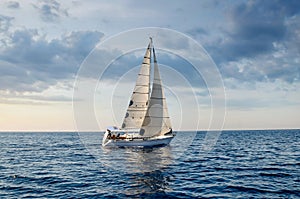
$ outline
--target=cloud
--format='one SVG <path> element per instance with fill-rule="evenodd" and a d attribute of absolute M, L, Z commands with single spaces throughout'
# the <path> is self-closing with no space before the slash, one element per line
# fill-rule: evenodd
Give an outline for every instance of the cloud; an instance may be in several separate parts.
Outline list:
<path fill-rule="evenodd" d="M 286 37 L 287 38 L 286 40 L 282 45 L 289 49 L 288 50 L 294 54 L 300 54 L 300 14 L 294 16 L 287 20 L 286 19 L 286 24 L 288 28 L 287 30 Z"/>
<path fill-rule="evenodd" d="M 227 10 L 228 21 L 226 25 L 219 29 L 219 36 L 212 42 L 207 42 L 204 45 L 220 69 L 224 79 L 228 79 L 232 78 L 237 80 L 241 83 L 249 83 L 255 86 L 255 82 L 264 82 L 268 81 L 272 82 L 279 80 L 290 83 L 299 82 L 300 70 L 299 56 L 300 48 L 300 35 L 299 30 L 300 24 L 299 20 L 300 14 L 300 1 L 278 1 L 274 2 L 262 1 L 247 1 L 234 4 Z M 198 34 L 196 30 L 192 33 L 198 35 L 203 35 L 201 28 Z"/>
<path fill-rule="evenodd" d="M 249 87 L 232 89 L 227 90 L 227 105 L 231 110 L 235 109 L 236 110 L 245 110 L 267 108 L 274 108 L 300 106 L 299 99 L 299 86 L 300 82 L 291 85 L 287 83 L 280 80 L 275 80 L 275 83 L 263 82 L 258 82 L 257 88 L 253 89 L 249 89 Z"/>
<path fill-rule="evenodd" d="M 202 36 L 203 35 L 207 36 L 208 34 L 207 30 L 203 29 L 205 28 L 200 27 L 196 27 L 196 28 L 188 30 L 187 33 L 193 36 L 194 37 Z"/>
<path fill-rule="evenodd" d="M 13 9 L 17 9 L 21 7 L 20 6 L 19 2 L 14 1 L 10 1 L 8 2 L 7 3 L 7 8 Z"/>
<path fill-rule="evenodd" d="M 142 63 L 143 57 L 146 49 L 141 49 L 128 53 L 126 53 L 119 57 L 115 57 L 113 52 L 109 53 L 108 51 L 94 51 L 91 56 L 95 57 L 96 61 L 90 61 L 94 58 L 89 57 L 84 64 L 88 64 L 86 65 L 91 66 L 84 75 L 85 76 L 91 78 L 99 78 L 100 73 L 94 72 L 98 69 L 91 69 L 94 67 L 102 67 L 103 59 L 109 58 L 115 58 L 105 70 L 101 77 L 102 81 L 114 82 L 120 80 L 125 75 L 129 75 L 129 78 L 124 81 L 134 82 L 136 80 L 138 72 Z M 168 52 L 157 49 L 156 54 L 158 62 L 160 69 L 160 73 L 163 79 L 163 82 L 167 84 L 170 87 L 179 86 L 181 83 L 178 78 L 184 79 L 186 81 L 193 87 L 198 88 L 207 88 L 203 78 L 194 67 L 193 65 L 183 58 L 179 56 L 172 54 Z M 81 67 L 86 67 L 85 65 Z M 177 78 L 173 78 L 176 76 Z"/>
<path fill-rule="evenodd" d="M 103 36 L 103 33 L 96 31 L 76 31 L 64 35 L 57 39 L 47 40 L 44 36 L 39 34 L 37 30 L 20 29 L 7 34 L 5 39 L 6 45 L 0 47 L 0 75 L 1 73 L 0 86 L 0 90 L 6 90 L 22 92 L 29 91 L 36 92 L 40 92 L 57 83 L 57 81 L 74 77 L 78 69 L 80 64 L 88 54 L 95 46 Z"/>
<path fill-rule="evenodd" d="M 248 59 L 244 58 L 236 61 L 232 61 L 220 64 L 220 69 L 223 76 L 227 79 L 236 79 L 235 84 L 226 84 L 228 87 L 233 88 L 241 87 L 241 84 L 246 84 L 248 89 L 251 88 L 255 88 L 255 85 L 260 82 L 275 82 L 278 80 L 291 84 L 299 82 L 300 78 L 300 63 L 298 59 L 289 55 L 284 55 L 284 57 L 276 57 L 278 53 L 278 52 L 272 54 L 267 54 L 258 56 L 254 59 Z"/>
<path fill-rule="evenodd" d="M 278 1 L 274 2 L 260 1 L 237 2 L 233 4 L 207 1 L 195 7 L 190 4 L 162 4 L 156 11 L 157 15 L 151 17 L 173 16 L 162 20 L 154 20 L 161 26 L 184 30 L 195 38 L 203 42 L 204 46 L 217 64 L 224 78 L 229 79 L 233 78 L 241 82 L 248 82 L 252 84 L 258 81 L 274 81 L 278 79 L 292 83 L 299 80 L 299 56 L 300 44 L 299 5 L 298 1 Z M 16 78 L 11 75 L 16 71 L 14 76 L 23 77 L 13 89 L 24 90 L 30 89 L 43 90 L 44 86 L 43 82 L 55 83 L 59 79 L 69 78 L 75 74 L 81 62 L 102 36 L 100 32 L 86 31 L 76 31 L 56 37 L 56 39 L 47 40 L 48 35 L 41 35 L 39 30 L 22 28 L 12 31 L 1 41 L 2 47 L 0 47 L 1 70 L 5 76 L 7 81 L 2 80 L 2 89 L 8 88 Z M 34 7 L 40 15 L 43 21 L 57 23 L 53 26 L 63 29 L 57 22 L 63 22 L 67 29 L 76 25 L 81 29 L 87 28 L 83 22 L 87 20 L 92 21 L 99 17 L 99 21 L 108 18 L 110 19 L 110 27 L 116 27 L 122 21 L 121 29 L 136 27 L 140 24 L 147 26 L 153 24 L 144 19 L 149 16 L 144 14 L 150 11 L 148 7 L 155 5 L 150 3 L 147 7 L 144 3 L 129 3 L 123 6 L 106 3 L 98 7 L 96 0 L 89 4 L 81 3 L 76 9 L 72 7 L 68 8 L 68 3 L 60 3 L 54 0 L 44 0 L 37 3 Z M 188 64 L 178 58 L 174 59 L 163 54 L 158 59 L 163 64 L 173 66 L 181 72 L 187 74 L 187 78 L 194 79 L 193 71 L 187 70 Z M 134 66 L 140 65 L 140 57 L 128 56 L 120 59 L 114 65 L 127 71 Z M 1 30 L 8 31 L 14 18 L 0 15 Z M 70 21 L 64 21 L 63 18 L 68 15 L 75 16 L 75 12 L 79 22 L 66 27 Z M 106 59 L 113 56 L 113 52 L 102 52 L 97 59 Z M 184 41 L 167 43 L 179 49 L 187 42 Z M 87 76 L 96 77 L 94 71 L 88 71 Z M 82 12 L 81 7 L 88 8 L 92 13 Z M 111 15 L 112 11 L 119 11 L 117 15 Z M 199 85 L 204 85 L 201 79 Z M 202 10 L 201 14 L 195 10 Z M 123 19 L 130 19 L 128 23 Z M 55 34 L 62 34 L 58 30 Z M 139 12 L 130 12 L 137 9 Z M 228 16 L 220 19 L 219 16 Z M 220 15 L 221 11 L 226 13 Z"/>
<path fill-rule="evenodd" d="M 60 3 L 54 0 L 41 0 L 43 1 L 39 1 L 37 5 L 33 5 L 38 11 L 40 15 L 42 20 L 46 22 L 53 22 L 58 21 L 60 17 L 67 16 L 68 16 L 68 14 L 67 10 L 62 8 Z"/>
<path fill-rule="evenodd" d="M 6 92 L 0 91 L 0 104 L 30 104 L 34 105 L 41 104 L 46 104 L 60 102 L 64 102 L 66 103 L 74 101 L 72 100 L 74 99 L 70 96 L 62 95 L 49 95 L 33 93 L 34 94 L 29 94 L 17 92 Z"/>
<path fill-rule="evenodd" d="M 7 16 L 3 15 L 0 14 L 0 34 L 4 34 L 3 33 L 8 31 L 8 30 L 11 26 L 12 24 L 11 23 L 14 18 L 12 17 Z M 3 42 L 3 40 L 1 37 L 0 41 Z"/>
<path fill-rule="evenodd" d="M 286 19 L 298 14 L 300 10 L 300 4 L 296 1 L 290 1 L 286 2 L 282 1 L 273 2 L 263 1 L 249 1 L 237 5 L 230 9 L 229 15 L 229 19 L 232 26 L 223 31 L 226 37 L 221 42 L 216 49 L 215 55 L 217 54 L 219 61 L 234 61 L 244 57 L 249 58 L 273 51 L 274 49 L 273 42 L 280 42 L 286 39 L 287 28 Z"/>

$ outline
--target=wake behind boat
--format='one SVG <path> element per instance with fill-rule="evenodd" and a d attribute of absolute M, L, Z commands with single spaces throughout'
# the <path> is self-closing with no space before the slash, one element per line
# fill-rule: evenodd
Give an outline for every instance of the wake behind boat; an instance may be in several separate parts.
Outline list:
<path fill-rule="evenodd" d="M 166 100 L 164 94 L 158 66 L 152 40 L 150 37 L 150 42 L 147 48 L 136 82 L 123 123 L 121 128 L 113 127 L 108 127 L 103 137 L 102 146 L 117 146 L 121 147 L 128 146 L 135 146 L 150 147 L 155 146 L 168 145 L 174 137 L 175 135 L 172 130 L 171 124 L 168 112 Z M 152 86 L 152 91 L 150 94 L 151 64 L 154 65 L 154 72 Z M 153 54 L 154 63 L 152 64 L 152 52 Z"/>

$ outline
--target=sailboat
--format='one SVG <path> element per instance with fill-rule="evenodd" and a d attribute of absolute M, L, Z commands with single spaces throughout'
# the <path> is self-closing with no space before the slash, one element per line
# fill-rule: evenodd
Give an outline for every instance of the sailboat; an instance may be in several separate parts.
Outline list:
<path fill-rule="evenodd" d="M 166 100 L 164 93 L 158 65 L 152 40 L 151 37 L 148 46 L 140 68 L 136 82 L 121 128 L 115 127 L 115 126 L 107 128 L 102 141 L 102 146 L 106 146 L 129 147 L 133 146 L 142 147 L 148 147 L 168 145 L 175 136 L 175 134 L 172 130 Z M 151 68 L 154 67 L 152 89 L 150 88 L 151 74 Z"/>

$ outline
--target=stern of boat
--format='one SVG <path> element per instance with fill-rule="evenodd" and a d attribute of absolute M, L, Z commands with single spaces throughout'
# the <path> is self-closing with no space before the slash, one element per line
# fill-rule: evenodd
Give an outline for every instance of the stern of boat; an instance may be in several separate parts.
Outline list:
<path fill-rule="evenodd" d="M 108 144 L 109 140 L 108 138 L 109 132 L 107 129 L 105 133 L 103 136 L 102 142 L 102 146 L 106 146 L 104 145 Z"/>

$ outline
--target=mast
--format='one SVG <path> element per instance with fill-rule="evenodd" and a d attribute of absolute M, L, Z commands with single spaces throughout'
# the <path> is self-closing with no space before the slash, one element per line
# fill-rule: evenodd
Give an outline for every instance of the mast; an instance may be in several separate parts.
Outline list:
<path fill-rule="evenodd" d="M 149 101 L 150 91 L 150 72 L 151 54 L 152 42 L 152 38 L 150 38 L 150 41 L 147 48 L 136 82 L 136 84 L 131 97 L 128 108 L 126 112 L 124 120 L 122 125 L 122 129 L 129 129 L 140 128 L 144 119 L 147 109 Z"/>
<path fill-rule="evenodd" d="M 140 131 L 140 135 L 145 137 L 149 137 L 159 135 L 163 135 L 171 130 L 171 124 L 170 119 L 168 113 L 167 105 L 162 85 L 162 83 L 159 70 L 155 53 L 154 47 L 152 47 L 154 59 L 154 78 L 153 80 L 151 96 L 149 101 L 149 105 Z"/>

